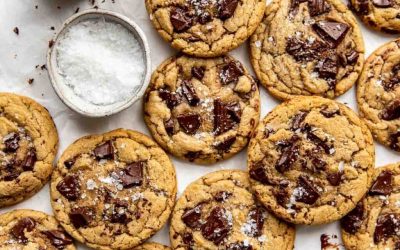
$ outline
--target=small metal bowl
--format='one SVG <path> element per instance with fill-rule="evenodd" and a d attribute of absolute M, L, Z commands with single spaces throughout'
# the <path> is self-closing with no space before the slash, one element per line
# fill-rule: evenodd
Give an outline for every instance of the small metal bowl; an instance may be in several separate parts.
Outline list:
<path fill-rule="evenodd" d="M 78 13 L 72 16 L 65 21 L 53 40 L 55 44 L 49 48 L 47 55 L 47 66 L 52 86 L 59 97 L 69 108 L 85 116 L 92 117 L 102 117 L 114 114 L 126 109 L 142 97 L 149 83 L 151 71 L 151 61 L 149 47 L 145 34 L 137 24 L 128 18 L 120 14 L 105 10 L 93 9 Z M 145 67 L 144 75 L 143 75 L 141 87 L 133 96 L 128 99 L 115 104 L 100 106 L 89 103 L 83 107 L 75 105 L 74 98 L 80 102 L 82 102 L 81 98 L 75 94 L 71 88 L 63 84 L 63 80 L 58 69 L 56 57 L 56 49 L 58 40 L 71 26 L 83 21 L 90 19 L 97 19 L 102 18 L 122 25 L 130 31 L 135 37 L 142 48 Z"/>

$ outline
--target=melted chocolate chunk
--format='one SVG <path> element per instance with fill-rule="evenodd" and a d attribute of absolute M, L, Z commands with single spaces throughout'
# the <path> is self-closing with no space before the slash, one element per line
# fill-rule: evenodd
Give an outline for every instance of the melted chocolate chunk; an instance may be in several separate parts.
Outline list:
<path fill-rule="evenodd" d="M 114 159 L 114 149 L 113 144 L 111 140 L 109 140 L 102 144 L 97 146 L 94 150 L 93 152 L 97 159 Z"/>
<path fill-rule="evenodd" d="M 246 232 L 248 236 L 253 237 L 257 237 L 261 236 L 264 224 L 265 218 L 265 211 L 262 207 L 258 206 L 250 211 L 248 217 L 248 219 L 252 226 L 250 232 Z"/>
<path fill-rule="evenodd" d="M 24 160 L 21 165 L 23 170 L 26 171 L 32 171 L 36 162 L 37 158 L 36 156 L 36 152 L 33 150 L 29 150 Z"/>
<path fill-rule="evenodd" d="M 200 99 L 196 93 L 196 92 L 191 82 L 186 80 L 185 79 L 182 83 L 182 92 L 183 94 L 186 98 L 188 102 L 191 106 L 195 106 L 199 103 Z"/>
<path fill-rule="evenodd" d="M 332 186 L 338 186 L 340 184 L 343 173 L 341 172 L 337 172 L 335 173 L 331 173 L 327 174 L 327 179 Z"/>
<path fill-rule="evenodd" d="M 27 243 L 28 242 L 28 238 L 25 235 L 25 230 L 26 232 L 30 232 L 35 228 L 36 222 L 31 218 L 27 217 L 21 219 L 15 224 L 11 230 L 11 233 L 15 239 L 19 242 L 23 243 Z"/>
<path fill-rule="evenodd" d="M 67 169 L 71 169 L 72 167 L 75 163 L 75 159 L 68 159 L 70 160 L 66 160 L 64 163 L 64 165 Z"/>
<path fill-rule="evenodd" d="M 232 193 L 224 191 L 221 191 L 219 192 L 214 195 L 214 199 L 219 202 L 223 202 L 227 200 L 228 199 L 232 196 Z"/>
<path fill-rule="evenodd" d="M 183 114 L 176 117 L 180 126 L 186 134 L 195 134 L 201 125 L 201 119 L 199 115 L 197 114 Z"/>
<path fill-rule="evenodd" d="M 397 151 L 400 151 L 400 148 L 398 144 L 400 136 L 400 131 L 399 131 L 395 133 L 390 135 L 390 148 Z"/>
<path fill-rule="evenodd" d="M 166 104 L 169 109 L 172 109 L 181 103 L 181 97 L 179 94 L 168 91 L 170 90 L 160 89 L 158 95 L 159 93 L 159 96 Z"/>
<path fill-rule="evenodd" d="M 64 232 L 60 230 L 51 230 L 47 231 L 42 231 L 42 232 L 50 241 L 52 245 L 59 249 L 63 249 L 64 248 L 68 245 L 72 244 L 73 242 L 72 238 Z"/>
<path fill-rule="evenodd" d="M 16 152 L 19 147 L 20 136 L 16 133 L 13 132 L 5 136 L 4 141 L 5 146 L 5 150 L 4 150 L 6 153 L 11 152 Z"/>
<path fill-rule="evenodd" d="M 227 246 L 227 250 L 253 250 L 253 247 L 248 243 L 245 244 L 244 242 L 239 242 L 235 243 L 231 243 L 231 244 Z"/>
<path fill-rule="evenodd" d="M 393 6 L 393 0 L 372 0 L 373 4 L 377 7 L 382 8 L 388 8 Z"/>
<path fill-rule="evenodd" d="M 291 128 L 293 131 L 297 131 L 295 130 L 300 129 L 303 122 L 308 114 L 308 112 L 300 111 L 292 118 L 291 123 Z"/>
<path fill-rule="evenodd" d="M 289 170 L 297 160 L 299 155 L 299 150 L 300 148 L 297 142 L 298 142 L 300 138 L 295 135 L 290 139 L 282 143 L 283 148 L 280 157 L 275 165 L 276 170 L 280 172 L 281 173 L 283 173 Z"/>
<path fill-rule="evenodd" d="M 293 56 L 296 61 L 305 62 L 311 61 L 320 58 L 321 54 L 327 50 L 328 49 L 327 45 L 318 40 L 313 41 L 315 42 L 303 41 L 296 37 L 290 37 L 292 38 L 288 38 L 286 48 L 287 53 Z"/>
<path fill-rule="evenodd" d="M 227 151 L 228 151 L 236 140 L 236 137 L 231 137 L 229 138 L 224 141 L 218 143 L 214 146 L 217 150 L 226 152 Z"/>
<path fill-rule="evenodd" d="M 330 11 L 330 5 L 324 0 L 308 0 L 308 7 L 311 18 L 312 17 L 320 15 Z"/>
<path fill-rule="evenodd" d="M 183 214 L 181 218 L 184 223 L 189 227 L 194 229 L 199 228 L 200 228 L 201 225 L 200 218 L 201 220 L 202 206 L 201 204 L 191 209 L 186 210 Z"/>
<path fill-rule="evenodd" d="M 312 182 L 308 177 L 304 176 L 300 176 L 298 180 L 298 184 L 297 188 L 299 192 L 295 194 L 295 199 L 296 201 L 305 203 L 310 205 L 315 203 L 318 199 L 320 195 L 319 195 L 318 191 Z"/>
<path fill-rule="evenodd" d="M 289 12 L 290 16 L 291 17 L 295 16 L 298 12 L 298 8 L 300 4 L 301 3 L 309 1 L 307 0 L 292 0 L 291 3 Z"/>
<path fill-rule="evenodd" d="M 336 55 L 332 55 L 323 59 L 316 65 L 315 70 L 318 73 L 319 77 L 332 82 L 336 80 L 336 78 L 338 71 L 337 57 Z M 332 84 L 330 84 L 330 87 L 332 88 L 335 86 Z"/>
<path fill-rule="evenodd" d="M 231 17 L 234 13 L 238 5 L 239 1 L 237 0 L 222 0 L 218 2 L 218 16 L 221 20 L 225 20 Z"/>
<path fill-rule="evenodd" d="M 359 53 L 356 51 L 355 50 L 351 50 L 351 51 L 345 54 L 340 56 L 340 62 L 342 66 L 352 65 L 356 63 L 357 62 L 359 57 Z"/>
<path fill-rule="evenodd" d="M 204 76 L 205 72 L 205 67 L 201 66 L 202 67 L 192 67 L 191 72 L 192 76 L 198 79 L 198 80 L 202 80 Z"/>
<path fill-rule="evenodd" d="M 80 185 L 79 181 L 78 176 L 74 175 L 67 175 L 66 177 L 57 184 L 56 189 L 66 198 L 71 201 L 73 201 L 77 200 L 80 196 Z"/>
<path fill-rule="evenodd" d="M 322 109 L 321 108 L 320 112 L 323 116 L 327 118 L 331 118 L 337 115 L 340 115 L 340 110 L 338 109 L 336 109 L 332 110 L 327 108 L 329 107 L 326 107 Z"/>
<path fill-rule="evenodd" d="M 78 207 L 76 208 L 72 208 L 71 213 L 70 211 L 69 217 L 71 222 L 75 228 L 79 228 L 88 226 L 95 216 L 95 212 L 93 208 L 89 207 Z"/>
<path fill-rule="evenodd" d="M 364 212 L 364 206 L 362 202 L 359 202 L 354 209 L 341 219 L 340 223 L 342 228 L 347 232 L 353 234 L 355 234 L 360 228 L 363 222 Z"/>
<path fill-rule="evenodd" d="M 222 67 L 219 75 L 221 80 L 222 84 L 226 84 L 235 83 L 238 81 L 239 77 L 243 75 L 244 74 L 244 70 L 242 66 L 241 66 L 239 62 L 231 61 L 227 63 Z"/>
<path fill-rule="evenodd" d="M 218 245 L 226 238 L 230 231 L 231 227 L 230 223 L 227 218 L 226 211 L 224 208 L 220 207 L 215 207 L 211 212 L 205 223 L 201 226 L 201 232 L 204 238 L 208 240 L 213 242 L 214 244 Z"/>
<path fill-rule="evenodd" d="M 384 86 L 385 91 L 392 91 L 397 87 L 399 86 L 400 82 L 400 64 L 396 64 L 392 69 L 392 74 L 391 78 L 387 81 L 384 81 L 382 84 L 383 88 Z"/>
<path fill-rule="evenodd" d="M 114 223 L 126 224 L 133 220 L 128 217 L 128 209 L 129 205 L 127 201 L 125 201 L 118 199 L 114 199 L 114 204 L 112 205 L 109 217 L 111 222 Z"/>
<path fill-rule="evenodd" d="M 325 151 L 325 153 L 330 155 L 334 153 L 335 152 L 334 147 L 335 146 L 327 144 L 327 142 L 321 139 L 315 134 L 314 135 L 312 127 L 307 124 L 304 128 L 305 133 L 306 131 L 307 139 L 309 140 L 315 144 L 317 146 Z"/>
<path fill-rule="evenodd" d="M 130 188 L 136 186 L 141 186 L 143 183 L 143 173 L 144 163 L 145 162 L 141 161 L 139 162 L 135 162 L 128 165 L 125 169 L 115 172 L 116 175 L 123 186 L 125 188 Z"/>
<path fill-rule="evenodd" d="M 193 235 L 191 233 L 187 232 L 185 232 L 182 236 L 183 243 L 190 246 L 191 245 L 194 243 L 193 239 Z M 192 248 L 187 249 L 190 250 L 192 250 Z"/>
<path fill-rule="evenodd" d="M 198 14 L 198 20 L 200 24 L 205 24 L 213 20 L 213 18 L 211 14 L 207 11 L 202 12 L 199 16 Z"/>
<path fill-rule="evenodd" d="M 400 214 L 390 213 L 388 214 L 380 215 L 377 220 L 377 221 L 374 234 L 374 241 L 377 245 L 381 240 L 387 239 L 393 236 L 396 236 L 400 229 Z"/>
<path fill-rule="evenodd" d="M 183 32 L 189 29 L 192 25 L 193 19 L 188 10 L 178 7 L 173 7 L 170 14 L 170 20 L 175 31 L 178 32 Z"/>
<path fill-rule="evenodd" d="M 371 0 L 358 0 L 358 10 L 356 10 L 357 13 L 363 15 L 367 15 L 369 12 L 369 1 Z"/>
<path fill-rule="evenodd" d="M 250 171 L 249 173 L 251 178 L 260 182 L 264 184 L 270 184 L 270 181 L 264 169 L 262 161 L 256 163 L 251 166 Z"/>
<path fill-rule="evenodd" d="M 335 48 L 340 44 L 346 35 L 349 29 L 348 25 L 344 23 L 335 22 L 331 21 L 318 21 L 312 26 L 314 30 L 314 31 L 332 47 Z"/>
<path fill-rule="evenodd" d="M 240 106 L 238 103 L 230 103 L 226 104 L 221 101 L 220 99 L 216 99 L 215 101 L 214 99 L 214 134 L 219 135 L 228 131 L 233 128 L 236 124 L 240 122 L 241 115 L 241 111 Z"/>
<path fill-rule="evenodd" d="M 283 187 L 279 187 L 279 189 L 274 191 L 273 193 L 278 204 L 286 208 L 287 204 L 289 201 L 289 195 L 288 191 L 284 188 Z"/>
<path fill-rule="evenodd" d="M 192 162 L 196 159 L 201 155 L 201 152 L 189 152 L 185 154 L 184 157 L 186 158 L 191 162 Z"/>
<path fill-rule="evenodd" d="M 168 135 L 170 135 L 170 136 L 174 134 L 175 133 L 174 128 L 174 123 L 172 119 L 170 119 L 164 122 L 165 129 Z"/>
<path fill-rule="evenodd" d="M 393 173 L 390 171 L 382 171 L 379 175 L 374 183 L 370 189 L 369 194 L 372 195 L 390 195 L 393 189 L 392 185 L 393 179 Z"/>
<path fill-rule="evenodd" d="M 388 121 L 394 120 L 400 118 L 400 99 L 395 99 L 391 104 L 381 111 L 379 115 L 381 119 Z"/>

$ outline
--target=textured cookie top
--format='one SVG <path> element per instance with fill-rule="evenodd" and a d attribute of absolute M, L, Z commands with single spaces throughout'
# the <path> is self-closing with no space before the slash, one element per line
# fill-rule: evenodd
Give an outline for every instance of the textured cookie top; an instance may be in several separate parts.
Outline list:
<path fill-rule="evenodd" d="M 153 24 L 161 36 L 175 48 L 188 54 L 203 57 L 215 57 L 226 53 L 242 44 L 254 31 L 264 15 L 265 5 L 265 0 L 163 0 L 146 0 L 146 6 Z"/>
<path fill-rule="evenodd" d="M 399 47 L 400 45 L 400 40 L 395 40 L 384 45 L 375 51 L 367 60 L 358 82 L 357 95 L 357 100 L 361 118 L 362 116 L 375 138 L 380 142 L 394 150 L 400 151 L 400 144 L 399 140 L 400 134 L 399 130 L 400 126 L 400 53 Z"/>
<path fill-rule="evenodd" d="M 250 190 L 248 174 L 242 171 L 225 170 L 208 174 L 188 186 L 174 208 L 173 216 L 171 221 L 170 236 L 173 248 L 178 250 L 191 249 L 209 249 L 232 250 L 242 249 L 261 250 L 266 249 L 285 250 L 289 250 L 293 249 L 295 233 L 294 228 L 283 222 L 277 219 L 266 211 L 262 206 L 257 203 Z"/>
<path fill-rule="evenodd" d="M 286 100 L 296 95 L 315 95 L 332 98 L 344 93 L 355 83 L 362 68 L 364 57 L 364 46 L 360 30 L 354 16 L 340 0 L 312 0 L 308 1 L 298 0 L 275 0 L 268 5 L 264 19 L 251 38 L 251 61 L 258 77 L 266 88 L 277 98 Z"/>
<path fill-rule="evenodd" d="M 55 250 L 59 249 L 72 250 L 76 249 L 71 238 L 59 225 L 55 218 L 44 213 L 31 210 L 14 210 L 14 211 L 0 215 L 0 248 L 5 250 L 28 249 L 42 249 Z"/>
<path fill-rule="evenodd" d="M 37 192 L 47 181 L 52 171 L 52 164 L 54 160 L 58 145 L 58 135 L 54 124 L 47 110 L 30 98 L 7 93 L 0 93 L 0 207 L 10 205 L 21 201 Z"/>
<path fill-rule="evenodd" d="M 371 180 L 374 163 L 374 148 L 371 134 L 355 113 L 345 106 L 336 102 L 318 97 L 298 97 L 277 107 L 270 113 L 260 123 L 254 135 L 249 144 L 248 155 L 248 164 L 252 186 L 257 196 L 266 207 L 280 217 L 288 221 L 298 224 L 318 224 L 331 222 L 340 218 L 350 211 L 368 190 Z"/>
<path fill-rule="evenodd" d="M 157 243 L 146 243 L 142 245 L 135 248 L 134 250 L 170 250 L 172 249 L 168 247 Z"/>
<path fill-rule="evenodd" d="M 175 170 L 167 155 L 151 140 L 146 136 L 135 131 L 119 129 L 100 135 L 87 136 L 78 140 L 68 147 L 59 160 L 51 182 L 51 200 L 55 216 L 63 226 L 73 237 L 91 247 L 105 249 L 128 249 L 139 245 L 159 230 L 168 219 L 176 197 L 176 183 Z"/>
<path fill-rule="evenodd" d="M 391 249 L 400 249 L 400 238 L 399 234 L 400 230 L 400 165 L 397 163 L 380 168 L 375 169 L 374 176 L 374 183 L 366 196 L 357 204 L 356 208 L 344 217 L 341 222 L 343 240 L 347 249 L 378 249 L 382 250 Z"/>
<path fill-rule="evenodd" d="M 389 33 L 393 33 L 395 34 L 400 32 L 400 0 L 350 0 L 351 6 L 356 13 L 360 16 L 364 23 L 375 29 L 383 31 Z"/>
<path fill-rule="evenodd" d="M 198 163 L 212 163 L 232 156 L 238 152 L 247 145 L 248 138 L 259 121 L 260 98 L 256 83 L 239 61 L 227 56 L 211 59 L 201 59 L 184 56 L 177 56 L 167 60 L 154 72 L 149 86 L 146 92 L 145 105 L 145 120 L 153 136 L 160 145 L 166 150 L 178 157 Z"/>

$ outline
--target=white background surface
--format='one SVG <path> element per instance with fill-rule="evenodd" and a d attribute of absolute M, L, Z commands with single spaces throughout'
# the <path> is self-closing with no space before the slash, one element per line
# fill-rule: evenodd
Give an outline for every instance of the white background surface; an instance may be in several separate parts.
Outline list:
<path fill-rule="evenodd" d="M 56 32 L 49 29 L 53 25 L 57 30 L 65 19 L 72 15 L 78 7 L 82 10 L 92 7 L 89 0 L 0 0 L 0 91 L 14 92 L 31 97 L 48 108 L 55 121 L 59 132 L 60 142 L 59 154 L 72 142 L 82 136 L 95 133 L 100 133 L 121 127 L 134 129 L 149 135 L 142 117 L 142 103 L 138 102 L 123 112 L 108 118 L 92 119 L 83 117 L 68 109 L 59 99 L 51 87 L 46 70 L 35 69 L 35 65 L 45 65 L 48 43 Z M 158 35 L 152 27 L 144 5 L 144 0 L 115 0 L 115 4 L 109 0 L 99 3 L 103 0 L 96 0 L 98 7 L 115 11 L 125 15 L 139 24 L 147 36 L 151 48 L 152 68 L 154 69 L 165 59 L 175 53 Z M 246 155 L 244 151 L 231 159 L 208 167 L 194 165 L 172 158 L 176 167 L 178 180 L 178 196 L 189 183 L 207 173 L 222 169 L 235 168 L 246 169 Z M 329 225 L 317 226 L 297 226 L 295 250 L 315 250 L 320 249 L 320 235 L 323 233 L 340 235 L 337 222 Z M 26 208 L 39 210 L 52 214 L 49 198 L 48 184 L 40 192 L 33 197 L 17 205 L 7 208 L 0 209 L 0 213 L 19 208 Z M 394 37 L 371 31 L 361 24 L 368 55 L 379 46 Z M 376 166 L 392 163 L 400 160 L 399 155 L 377 144 L 376 149 Z M 278 103 L 261 86 L 262 117 Z M 251 69 L 248 58 L 247 44 L 230 53 Z M 355 92 L 354 87 L 337 100 L 346 103 L 356 111 Z M 151 240 L 169 245 L 167 225 L 158 233 Z M 18 37 L 13 31 L 14 27 L 18 27 L 20 32 Z M 34 82 L 31 86 L 26 82 L 29 78 L 33 78 Z M 80 245 L 78 249 L 88 249 Z M 37 4 L 39 9 L 34 9 Z"/>

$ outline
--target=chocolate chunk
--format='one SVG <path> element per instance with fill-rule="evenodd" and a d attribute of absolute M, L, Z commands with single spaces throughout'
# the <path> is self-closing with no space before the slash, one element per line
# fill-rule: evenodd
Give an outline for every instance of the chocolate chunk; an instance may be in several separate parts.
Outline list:
<path fill-rule="evenodd" d="M 213 18 L 211 14 L 207 11 L 205 11 L 201 13 L 198 17 L 198 19 L 199 23 L 204 25 L 205 24 L 213 20 Z"/>
<path fill-rule="evenodd" d="M 222 84 L 226 84 L 235 83 L 238 81 L 239 77 L 243 75 L 244 74 L 244 70 L 242 66 L 241 66 L 239 62 L 231 61 L 230 61 L 222 67 L 219 74 Z"/>
<path fill-rule="evenodd" d="M 323 59 L 316 65 L 315 70 L 318 74 L 319 77 L 326 80 L 336 80 L 337 72 L 338 74 L 337 56 L 336 55 L 332 55 Z"/>
<path fill-rule="evenodd" d="M 264 184 L 270 184 L 270 181 L 264 169 L 262 161 L 261 161 L 251 165 L 249 173 L 251 178 L 260 182 Z"/>
<path fill-rule="evenodd" d="M 80 196 L 80 185 L 79 180 L 77 175 L 67 175 L 66 177 L 57 184 L 56 189 L 66 198 L 71 201 L 73 201 L 77 200 Z"/>
<path fill-rule="evenodd" d="M 227 112 L 231 119 L 235 121 L 236 123 L 240 123 L 242 111 L 241 110 L 240 104 L 237 102 L 230 102 L 225 105 Z"/>
<path fill-rule="evenodd" d="M 5 150 L 3 150 L 7 153 L 8 152 L 16 152 L 19 147 L 20 136 L 17 133 L 13 132 L 4 137 Z"/>
<path fill-rule="evenodd" d="M 130 188 L 136 186 L 141 186 L 143 182 L 143 173 L 144 163 L 145 162 L 141 161 L 139 162 L 135 162 L 128 165 L 125 169 L 115 172 L 116 175 L 123 186 L 125 188 Z"/>
<path fill-rule="evenodd" d="M 67 169 L 71 169 L 72 167 L 75 163 L 75 160 L 77 159 L 70 159 L 65 161 L 64 160 L 64 165 Z"/>
<path fill-rule="evenodd" d="M 320 57 L 321 53 L 325 52 L 328 48 L 327 45 L 318 40 L 312 41 L 314 42 L 300 40 L 299 38 L 295 37 L 291 37 L 287 39 L 286 52 L 292 56 L 293 56 L 296 61 L 305 62 L 311 61 L 316 59 Z"/>
<path fill-rule="evenodd" d="M 183 94 L 186 98 L 188 102 L 191 106 L 195 106 L 199 103 L 200 99 L 196 93 L 196 91 L 190 81 L 184 80 L 182 83 L 182 92 Z"/>
<path fill-rule="evenodd" d="M 308 114 L 308 112 L 300 111 L 291 119 L 291 128 L 294 132 L 295 131 L 300 128 L 301 128 L 301 125 L 305 119 Z"/>
<path fill-rule="evenodd" d="M 191 209 L 186 210 L 183 214 L 181 218 L 184 223 L 189 227 L 195 229 L 200 227 L 201 226 L 201 222 L 200 222 L 202 210 L 202 206 L 201 204 Z"/>
<path fill-rule="evenodd" d="M 289 11 L 289 14 L 291 18 L 295 16 L 298 12 L 298 10 L 300 3 L 306 2 L 309 0 L 292 0 L 291 3 Z"/>
<path fill-rule="evenodd" d="M 113 144 L 111 140 L 109 140 L 102 144 L 97 146 L 94 150 L 94 155 L 95 155 L 97 159 L 114 159 L 114 149 Z"/>
<path fill-rule="evenodd" d="M 304 131 L 306 132 L 307 138 L 307 139 L 311 141 L 317 146 L 325 151 L 325 153 L 330 155 L 334 153 L 335 152 L 334 147 L 333 145 L 328 145 L 327 142 L 321 139 L 315 134 L 314 135 L 312 127 L 307 124 L 308 125 L 304 126 Z"/>
<path fill-rule="evenodd" d="M 231 243 L 231 244 L 227 246 L 227 250 L 253 250 L 252 244 L 251 246 L 249 243 L 238 242 L 236 243 Z"/>
<path fill-rule="evenodd" d="M 299 150 L 300 148 L 297 142 L 299 141 L 299 137 L 295 136 L 293 136 L 293 137 L 282 143 L 286 143 L 286 145 L 282 144 L 283 145 L 282 152 L 280 156 L 280 157 L 275 165 L 276 170 L 281 173 L 285 172 L 291 168 L 298 158 L 299 154 Z"/>
<path fill-rule="evenodd" d="M 261 236 L 264 224 L 265 218 L 265 211 L 262 207 L 258 206 L 250 211 L 248 217 L 248 222 L 252 225 L 251 228 L 250 232 L 246 232 L 247 235 L 251 237 L 257 237 Z"/>
<path fill-rule="evenodd" d="M 110 222 L 115 223 L 126 224 L 128 223 L 133 220 L 129 218 L 127 214 L 128 203 L 125 200 L 125 204 L 122 200 L 117 200 L 120 201 L 114 204 L 113 205 L 111 210 L 110 221 Z"/>
<path fill-rule="evenodd" d="M 320 195 L 319 195 L 318 191 L 312 182 L 308 177 L 304 176 L 299 176 L 297 190 L 298 188 L 298 191 L 295 195 L 295 199 L 296 201 L 305 203 L 310 205 L 315 203 L 318 199 Z"/>
<path fill-rule="evenodd" d="M 335 22 L 331 21 L 318 21 L 312 26 L 316 33 L 323 39 L 330 44 L 331 47 L 336 48 L 341 42 L 343 40 L 349 29 L 348 25 L 344 23 Z"/>
<path fill-rule="evenodd" d="M 72 244 L 73 242 L 72 238 L 64 232 L 60 230 L 50 230 L 46 231 L 42 231 L 42 232 L 50 241 L 52 245 L 59 249 L 63 249 L 64 248 L 68 245 Z"/>
<path fill-rule="evenodd" d="M 400 118 L 400 99 L 395 99 L 391 104 L 381 111 L 379 115 L 381 119 L 388 121 L 394 120 Z"/>
<path fill-rule="evenodd" d="M 379 175 L 374 183 L 370 189 L 369 194 L 372 195 L 390 195 L 393 189 L 392 185 L 393 179 L 393 173 L 390 171 L 382 171 Z"/>
<path fill-rule="evenodd" d="M 400 151 L 400 148 L 398 144 L 400 136 L 400 131 L 398 131 L 395 133 L 390 135 L 390 148 L 396 151 Z"/>
<path fill-rule="evenodd" d="M 178 7 L 173 7 L 170 14 L 170 20 L 173 27 L 176 32 L 183 32 L 189 29 L 192 25 L 193 19 L 190 14 L 188 10 Z"/>
<path fill-rule="evenodd" d="M 182 237 L 183 243 L 185 243 L 187 245 L 192 245 L 193 243 L 193 235 L 191 233 L 187 232 L 185 232 Z M 189 250 L 191 250 L 190 248 Z"/>
<path fill-rule="evenodd" d="M 382 84 L 383 88 L 384 86 L 385 91 L 391 91 L 395 89 L 395 88 L 399 86 L 400 82 L 400 64 L 396 64 L 392 69 L 392 74 L 391 78 L 387 81 L 384 81 Z"/>
<path fill-rule="evenodd" d="M 393 6 L 393 0 L 372 0 L 373 4 L 377 7 L 384 8 L 388 8 Z"/>
<path fill-rule="evenodd" d="M 166 102 L 167 106 L 169 109 L 173 109 L 173 108 L 181 103 L 181 97 L 179 94 L 170 92 L 169 90 L 161 89 L 160 88 L 158 95 L 159 93 L 159 97 L 165 102 Z"/>
<path fill-rule="evenodd" d="M 328 173 L 327 175 L 327 179 L 332 186 L 338 186 L 340 184 L 343 173 L 339 171 L 339 172 L 332 173 Z"/>
<path fill-rule="evenodd" d="M 31 232 L 35 227 L 36 223 L 32 218 L 28 217 L 20 219 L 13 227 L 12 226 L 11 233 L 15 239 L 19 242 L 23 243 L 27 243 L 28 242 L 28 238 L 25 235 L 25 231 L 27 232 Z"/>
<path fill-rule="evenodd" d="M 351 50 L 351 51 L 345 54 L 340 56 L 342 66 L 352 65 L 356 63 L 357 62 L 359 57 L 359 53 L 357 51 L 353 50 Z"/>
<path fill-rule="evenodd" d="M 37 158 L 36 156 L 36 152 L 33 150 L 29 150 L 24 160 L 21 165 L 24 171 L 32 171 L 36 162 Z"/>
<path fill-rule="evenodd" d="M 170 136 L 174 134 L 175 130 L 174 132 L 174 123 L 172 119 L 168 119 L 168 120 L 164 122 L 165 129 L 168 135 L 170 135 Z"/>
<path fill-rule="evenodd" d="M 199 67 L 192 67 L 191 72 L 192 76 L 198 79 L 198 80 L 202 80 L 204 76 L 205 72 L 205 67 L 201 66 Z"/>
<path fill-rule="evenodd" d="M 71 222 L 75 228 L 79 228 L 88 226 L 95 216 L 95 212 L 93 208 L 89 207 L 78 207 L 76 208 L 72 208 L 71 213 L 70 211 L 69 217 Z"/>
<path fill-rule="evenodd" d="M 358 14 L 363 15 L 367 15 L 369 12 L 369 1 L 371 0 L 358 0 L 358 9 L 353 8 L 355 7 L 353 6 L 352 10 L 353 9 L 355 9 L 355 10 Z"/>
<path fill-rule="evenodd" d="M 234 127 L 235 123 L 231 117 L 228 113 L 226 106 L 220 99 L 216 99 L 215 101 L 214 99 L 214 132 L 217 136 L 229 130 Z"/>
<path fill-rule="evenodd" d="M 274 191 L 273 193 L 278 204 L 286 208 L 287 204 L 289 201 L 289 195 L 287 189 L 283 188 L 284 187 L 279 187 L 279 189 Z"/>
<path fill-rule="evenodd" d="M 377 220 L 374 235 L 374 240 L 375 244 L 377 244 L 381 241 L 389 238 L 392 236 L 396 236 L 400 229 L 400 214 L 390 213 L 388 214 L 380 215 Z"/>
<path fill-rule="evenodd" d="M 308 7 L 311 18 L 312 17 L 320 15 L 330 11 L 330 5 L 324 0 L 308 0 Z"/>
<path fill-rule="evenodd" d="M 347 232 L 353 234 L 355 234 L 360 228 L 363 222 L 364 212 L 364 206 L 362 202 L 359 202 L 354 209 L 341 219 L 340 223 L 342 228 Z"/>
<path fill-rule="evenodd" d="M 335 116 L 336 115 L 340 115 L 340 110 L 338 109 L 332 109 L 334 110 L 327 108 L 329 107 L 324 107 L 324 108 L 320 110 L 320 112 L 323 116 L 327 118 L 331 118 Z"/>
<path fill-rule="evenodd" d="M 186 134 L 195 134 L 201 125 L 201 119 L 199 115 L 197 114 L 183 114 L 176 117 L 180 126 Z"/>
<path fill-rule="evenodd" d="M 231 17 L 234 13 L 238 5 L 239 0 L 222 0 L 218 2 L 218 16 L 221 20 L 225 20 Z"/>
<path fill-rule="evenodd" d="M 201 232 L 204 238 L 208 240 L 213 242 L 214 244 L 219 245 L 226 237 L 229 233 L 231 228 L 231 222 L 228 221 L 226 211 L 224 208 L 220 207 L 215 207 L 211 212 L 205 223 L 201 226 Z"/>
<path fill-rule="evenodd" d="M 311 163 L 316 170 L 325 170 L 327 165 L 326 161 L 325 161 L 320 158 L 316 156 L 312 156 L 310 157 L 311 159 Z"/>
<path fill-rule="evenodd" d="M 231 137 L 225 140 L 226 141 L 219 142 L 214 146 L 217 150 L 222 151 L 226 151 L 224 152 L 228 151 L 236 140 L 236 137 Z"/>
<path fill-rule="evenodd" d="M 221 191 L 219 192 L 214 195 L 214 199 L 219 202 L 223 202 L 227 200 L 228 199 L 232 196 L 232 193 L 224 191 Z"/>
<path fill-rule="evenodd" d="M 192 162 L 196 159 L 199 158 L 200 154 L 201 156 L 201 152 L 188 152 L 183 156 L 186 158 L 191 162 Z"/>

